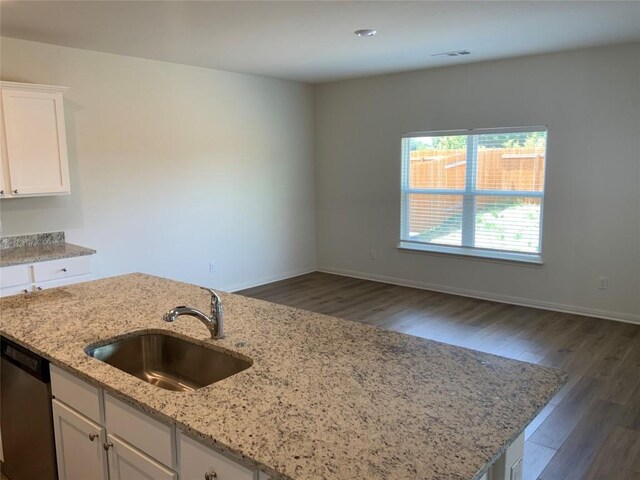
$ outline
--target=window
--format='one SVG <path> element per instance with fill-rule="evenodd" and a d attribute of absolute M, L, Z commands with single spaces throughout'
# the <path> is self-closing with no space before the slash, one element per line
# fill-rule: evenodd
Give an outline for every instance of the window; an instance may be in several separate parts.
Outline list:
<path fill-rule="evenodd" d="M 547 131 L 545 127 L 529 127 L 419 133 L 404 135 L 402 142 L 402 177 L 401 248 L 459 254 L 540 263 Z"/>

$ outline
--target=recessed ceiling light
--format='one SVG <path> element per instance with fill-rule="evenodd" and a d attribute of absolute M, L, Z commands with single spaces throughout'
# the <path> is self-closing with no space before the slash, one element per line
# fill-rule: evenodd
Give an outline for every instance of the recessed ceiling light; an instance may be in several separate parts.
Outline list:
<path fill-rule="evenodd" d="M 359 29 L 354 31 L 354 34 L 359 37 L 371 37 L 373 36 L 378 32 L 374 29 Z"/>
<path fill-rule="evenodd" d="M 443 52 L 435 54 L 430 55 L 433 56 L 444 56 L 455 57 L 460 56 L 469 55 L 472 53 L 468 50 L 459 50 L 457 51 Z"/>

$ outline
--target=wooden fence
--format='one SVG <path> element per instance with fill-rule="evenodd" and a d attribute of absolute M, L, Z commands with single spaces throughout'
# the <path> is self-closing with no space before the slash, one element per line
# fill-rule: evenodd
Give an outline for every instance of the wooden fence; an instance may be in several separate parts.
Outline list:
<path fill-rule="evenodd" d="M 544 149 L 533 147 L 479 149 L 478 154 L 476 177 L 476 188 L 480 190 L 542 191 L 544 183 Z M 466 175 L 466 150 L 432 150 L 412 150 L 410 158 L 409 183 L 411 188 L 457 189 L 464 190 Z M 438 225 L 462 211 L 462 195 L 424 195 L 416 194 L 409 197 L 410 216 L 409 227 L 410 232 L 422 232 Z M 477 206 L 482 207 L 496 202 L 496 197 L 478 197 Z M 523 199 L 525 203 L 539 201 Z"/>

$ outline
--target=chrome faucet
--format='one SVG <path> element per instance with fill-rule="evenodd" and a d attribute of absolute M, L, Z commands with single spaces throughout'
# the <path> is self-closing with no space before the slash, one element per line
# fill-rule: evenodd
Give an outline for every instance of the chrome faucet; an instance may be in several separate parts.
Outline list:
<path fill-rule="evenodd" d="M 166 313 L 163 317 L 164 322 L 174 322 L 179 316 L 186 315 L 192 316 L 197 318 L 203 322 L 209 331 L 212 339 L 220 339 L 224 337 L 224 328 L 222 306 L 221 300 L 217 293 L 213 290 L 205 287 L 199 287 L 207 291 L 211 294 L 211 313 L 209 316 L 197 309 L 185 306 L 178 306 Z"/>

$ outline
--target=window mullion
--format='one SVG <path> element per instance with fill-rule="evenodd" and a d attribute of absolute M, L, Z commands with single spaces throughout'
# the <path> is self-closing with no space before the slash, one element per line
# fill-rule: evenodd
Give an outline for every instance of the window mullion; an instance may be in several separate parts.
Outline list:
<path fill-rule="evenodd" d="M 470 247 L 474 246 L 475 232 L 475 212 L 476 206 L 475 195 L 472 193 L 475 189 L 476 165 L 477 161 L 478 139 L 478 135 L 468 135 L 467 140 L 466 171 L 465 184 L 465 193 L 463 197 L 462 234 L 462 246 Z"/>

